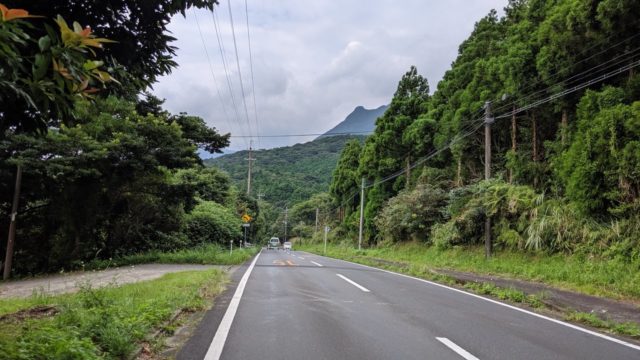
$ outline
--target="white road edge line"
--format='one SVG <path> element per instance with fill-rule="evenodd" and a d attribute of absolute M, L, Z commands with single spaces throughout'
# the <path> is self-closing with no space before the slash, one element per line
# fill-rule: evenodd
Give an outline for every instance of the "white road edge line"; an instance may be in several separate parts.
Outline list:
<path fill-rule="evenodd" d="M 371 291 L 364 287 L 350 279 L 341 274 L 335 274 L 339 277 L 351 284 L 358 288 L 364 292 L 369 292 Z"/>
<path fill-rule="evenodd" d="M 640 350 L 640 346 L 628 342 L 590 330 L 562 321 L 539 314 L 520 308 L 491 299 L 487 298 L 445 285 L 403 274 L 384 269 L 377 268 L 344 260 L 333 258 L 329 258 L 347 263 L 352 264 L 371 269 L 377 270 L 391 274 L 415 280 L 439 287 L 463 294 L 473 297 L 505 307 L 542 319 L 585 333 L 628 347 L 636 350 Z"/>
<path fill-rule="evenodd" d="M 319 267 L 323 267 L 323 265 L 318 263 L 314 261 L 310 261 L 311 263 Z"/>
<path fill-rule="evenodd" d="M 436 337 L 436 339 L 461 356 L 465 359 L 468 360 L 480 360 L 447 338 L 441 337 Z"/>
<path fill-rule="evenodd" d="M 219 360 L 223 350 L 228 334 L 238 308 L 242 296 L 249 277 L 261 253 L 261 250 L 256 256 L 241 279 L 222 319 L 206 354 L 203 360 Z"/>

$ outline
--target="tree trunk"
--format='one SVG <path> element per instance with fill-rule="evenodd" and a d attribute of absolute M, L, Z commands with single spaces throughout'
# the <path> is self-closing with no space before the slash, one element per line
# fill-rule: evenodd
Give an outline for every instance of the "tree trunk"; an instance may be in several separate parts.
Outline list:
<path fill-rule="evenodd" d="M 564 108 L 562 112 L 561 125 L 561 144 L 564 149 L 566 142 L 568 127 L 568 111 Z"/>
<path fill-rule="evenodd" d="M 18 164 L 16 171 L 16 177 L 13 201 L 12 205 L 11 216 L 11 220 L 9 230 L 6 252 L 3 275 L 3 280 L 9 279 L 11 271 L 15 239 L 16 221 L 20 191 L 22 175 L 22 166 Z"/>
<path fill-rule="evenodd" d="M 513 107 L 513 111 L 511 121 L 511 136 L 512 146 L 511 148 L 514 154 L 514 156 L 517 148 L 517 141 L 516 137 L 517 133 L 517 127 L 515 111 L 515 104 Z M 511 167 L 509 170 L 509 183 L 513 183 L 513 170 Z"/>
<path fill-rule="evenodd" d="M 410 184 L 411 176 L 411 170 L 410 157 L 409 155 L 406 159 L 406 188 L 409 188 Z"/>
<path fill-rule="evenodd" d="M 534 171 L 535 172 L 534 177 L 534 187 L 537 187 L 538 183 L 537 165 L 538 161 L 538 147 L 537 142 L 538 144 L 537 133 L 537 120 L 534 112 L 531 116 L 532 120 L 532 157 L 535 164 L 536 165 Z"/>
<path fill-rule="evenodd" d="M 462 157 L 459 157 L 457 163 L 457 175 L 456 186 L 458 187 L 462 186 L 462 178 L 461 174 L 462 168 Z"/>

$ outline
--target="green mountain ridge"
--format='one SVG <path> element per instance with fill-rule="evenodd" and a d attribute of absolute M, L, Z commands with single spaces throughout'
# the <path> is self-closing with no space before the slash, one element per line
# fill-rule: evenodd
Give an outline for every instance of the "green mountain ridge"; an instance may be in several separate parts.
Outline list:
<path fill-rule="evenodd" d="M 366 136 L 356 134 L 372 132 L 375 127 L 376 119 L 384 113 L 388 106 L 384 105 L 374 109 L 366 109 L 361 106 L 356 107 L 344 120 L 323 135 L 312 141 L 284 147 L 262 150 L 254 150 L 251 156 L 257 160 L 253 163 L 252 192 L 253 197 L 263 194 L 262 198 L 276 206 L 283 208 L 308 199 L 315 194 L 328 191 L 331 178 L 339 157 L 346 143 L 352 139 L 364 140 Z M 230 154 L 204 160 L 205 166 L 214 166 L 228 173 L 237 187 L 245 192 L 247 187 L 247 159 L 249 155 L 247 149 Z M 338 135 L 345 133 L 354 133 L 354 135 Z"/>
<path fill-rule="evenodd" d="M 323 137 L 309 142 L 286 147 L 252 151 L 252 157 L 257 160 L 253 163 L 252 188 L 252 196 L 263 194 L 263 199 L 279 207 L 290 206 L 298 202 L 303 201 L 318 193 L 327 191 L 339 156 L 347 141 L 355 138 L 364 140 L 365 136 L 338 135 Z M 206 166 L 214 166 L 228 173 L 233 181 L 242 191 L 246 191 L 247 183 L 247 165 L 248 151 L 245 150 L 212 159 L 203 160 Z"/>

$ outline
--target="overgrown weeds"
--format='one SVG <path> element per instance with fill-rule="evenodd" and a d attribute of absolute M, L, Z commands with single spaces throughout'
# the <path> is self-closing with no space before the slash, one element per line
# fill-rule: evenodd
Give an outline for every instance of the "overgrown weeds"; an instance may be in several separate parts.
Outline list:
<path fill-rule="evenodd" d="M 225 282 L 224 272 L 215 270 L 184 272 L 168 274 L 159 279 L 116 287 L 111 286 L 95 290 L 86 284 L 77 294 L 51 297 L 48 302 L 57 305 L 59 312 L 56 316 L 45 318 L 33 318 L 18 322 L 4 323 L 0 332 L 0 358 L 17 360 L 54 358 L 55 359 L 121 359 L 129 357 L 152 330 L 158 328 L 178 310 L 195 310 L 204 308 L 208 303 L 207 299 L 221 291 Z M 5 305 L 15 299 L 0 300 L 0 313 L 10 307 Z M 22 301 L 23 306 L 28 306 L 30 301 Z"/>

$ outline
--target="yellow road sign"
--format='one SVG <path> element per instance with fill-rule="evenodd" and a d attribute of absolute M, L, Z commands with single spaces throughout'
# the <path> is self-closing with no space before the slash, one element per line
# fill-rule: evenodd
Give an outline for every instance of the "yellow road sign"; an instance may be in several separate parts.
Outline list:
<path fill-rule="evenodd" d="M 246 223 L 250 222 L 252 219 L 252 217 L 250 215 L 246 214 L 245 213 L 242 217 L 242 221 Z"/>

